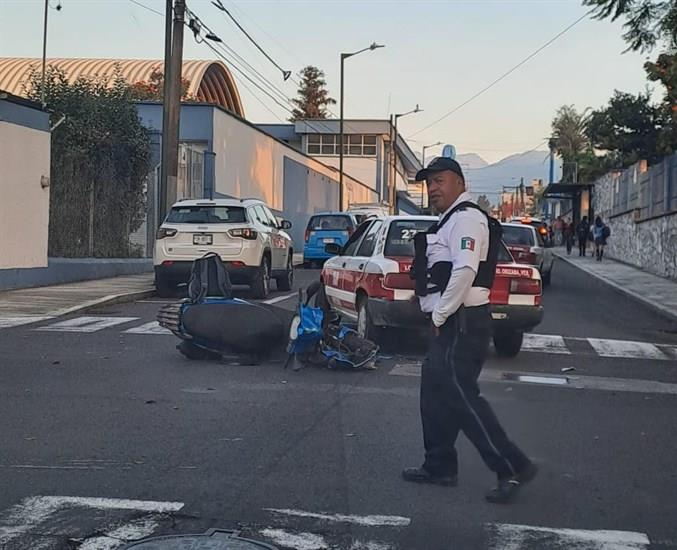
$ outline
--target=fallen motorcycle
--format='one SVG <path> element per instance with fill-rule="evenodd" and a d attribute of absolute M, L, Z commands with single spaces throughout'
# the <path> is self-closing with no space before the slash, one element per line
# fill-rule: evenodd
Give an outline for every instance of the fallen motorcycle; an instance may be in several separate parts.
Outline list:
<path fill-rule="evenodd" d="M 273 305 L 234 298 L 229 278 L 220 258 L 212 253 L 194 262 L 187 299 L 178 303 L 169 304 L 158 310 L 157 319 L 160 325 L 170 330 L 183 341 L 176 348 L 186 357 L 193 360 L 235 358 L 240 364 L 258 364 L 264 361 L 279 358 L 297 369 L 304 365 L 322 365 L 332 368 L 373 368 L 378 350 L 374 343 L 359 337 L 355 331 L 342 324 L 340 319 L 328 305 L 322 285 L 318 282 L 313 284 L 305 291 L 300 291 L 296 310 L 289 310 Z M 315 298 L 315 306 L 309 304 Z"/>

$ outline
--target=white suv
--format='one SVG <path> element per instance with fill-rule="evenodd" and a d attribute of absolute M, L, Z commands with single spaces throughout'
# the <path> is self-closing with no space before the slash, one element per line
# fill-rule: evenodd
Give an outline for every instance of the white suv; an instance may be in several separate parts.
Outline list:
<path fill-rule="evenodd" d="M 271 278 L 276 279 L 278 290 L 291 290 L 293 282 L 293 243 L 291 237 L 284 231 L 291 228 L 291 222 L 277 219 L 263 201 L 256 199 L 218 199 L 214 200 L 183 200 L 173 205 L 164 222 L 157 231 L 154 256 L 155 283 L 158 294 L 163 297 L 170 296 L 177 286 L 189 280 L 193 261 L 210 252 L 218 253 L 225 263 L 233 284 L 250 284 L 255 298 L 264 298 L 269 295 Z"/>

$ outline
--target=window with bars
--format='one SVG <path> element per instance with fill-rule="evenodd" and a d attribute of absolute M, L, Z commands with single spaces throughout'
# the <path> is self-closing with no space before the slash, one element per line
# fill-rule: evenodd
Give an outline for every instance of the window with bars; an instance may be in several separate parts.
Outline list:
<path fill-rule="evenodd" d="M 344 135 L 344 155 L 349 156 L 359 156 L 376 157 L 377 140 L 375 135 Z M 310 155 L 317 155 L 338 156 L 340 151 L 339 146 L 340 136 L 335 134 L 309 134 L 307 137 L 307 147 L 306 152 Z"/>

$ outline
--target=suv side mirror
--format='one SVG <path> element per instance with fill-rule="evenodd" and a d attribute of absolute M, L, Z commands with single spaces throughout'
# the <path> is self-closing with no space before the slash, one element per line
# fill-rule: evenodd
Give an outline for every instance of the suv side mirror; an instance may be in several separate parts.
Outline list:
<path fill-rule="evenodd" d="M 327 254 L 334 255 L 340 255 L 341 253 L 342 248 L 339 244 L 335 243 L 329 243 L 325 245 L 325 251 Z"/>
<path fill-rule="evenodd" d="M 288 220 L 282 220 L 280 224 L 280 228 L 286 230 L 293 228 L 292 227 L 292 222 Z"/>

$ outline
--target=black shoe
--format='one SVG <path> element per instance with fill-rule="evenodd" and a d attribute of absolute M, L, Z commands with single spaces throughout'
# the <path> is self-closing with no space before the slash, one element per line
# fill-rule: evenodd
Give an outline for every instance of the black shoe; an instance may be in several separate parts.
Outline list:
<path fill-rule="evenodd" d="M 505 504 L 512 502 L 518 493 L 522 485 L 532 481 L 536 476 L 538 472 L 538 468 L 535 463 L 530 463 L 512 478 L 500 480 L 495 488 L 484 496 L 487 501 L 492 503 Z"/>
<path fill-rule="evenodd" d="M 427 483 L 445 486 L 456 486 L 458 482 L 457 475 L 442 475 L 440 476 L 431 474 L 424 467 L 413 467 L 411 468 L 407 468 L 402 471 L 402 476 L 405 481 L 420 483 Z"/>

